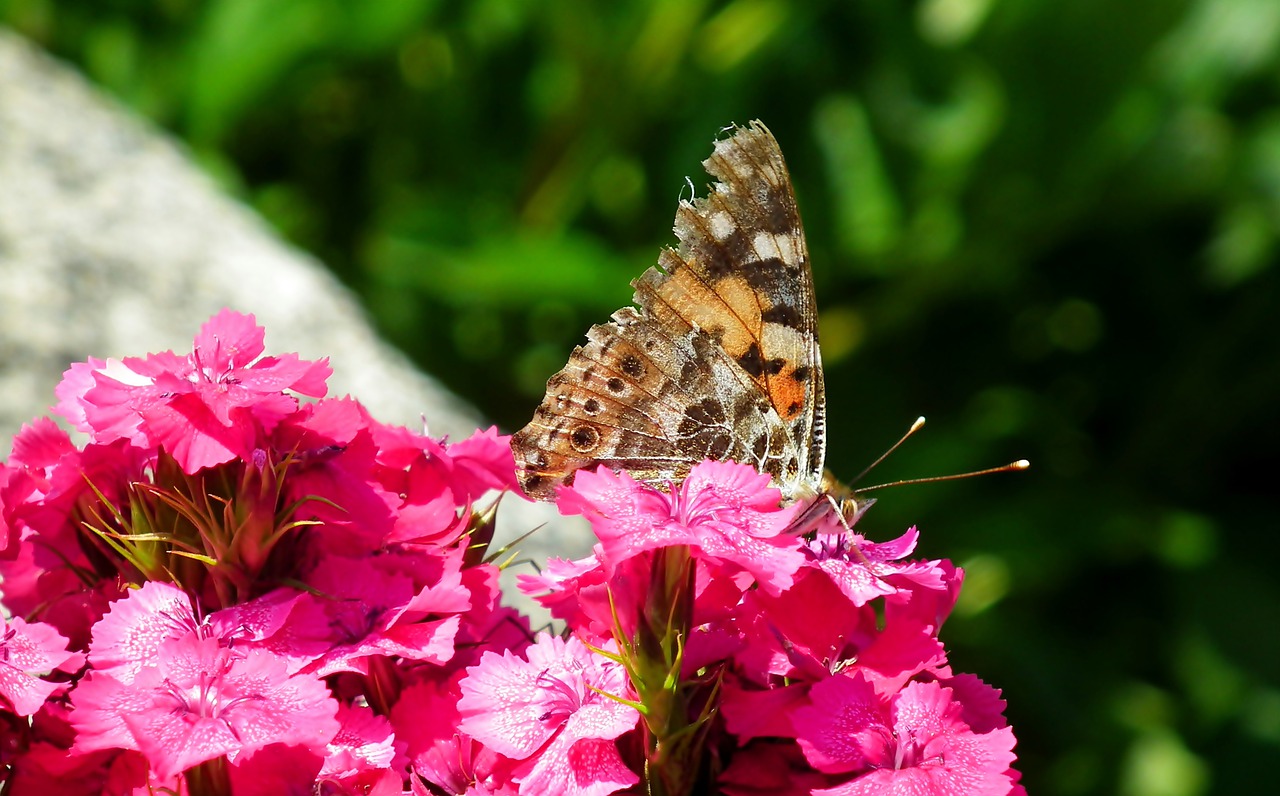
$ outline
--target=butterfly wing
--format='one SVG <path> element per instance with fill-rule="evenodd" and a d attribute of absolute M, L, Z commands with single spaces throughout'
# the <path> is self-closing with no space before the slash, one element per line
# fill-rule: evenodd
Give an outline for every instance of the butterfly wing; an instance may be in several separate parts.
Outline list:
<path fill-rule="evenodd" d="M 575 349 L 566 367 L 548 381 L 548 390 L 532 421 L 512 438 L 522 486 L 532 498 L 552 499 L 556 485 L 570 482 L 575 470 L 598 463 L 629 471 L 639 480 L 658 483 L 681 480 L 693 464 L 708 458 L 747 462 L 770 474 L 788 498 L 816 492 L 822 479 L 825 444 L 823 380 L 816 333 L 816 311 L 807 249 L 790 179 L 777 142 L 762 123 L 755 122 L 718 143 L 704 166 L 717 180 L 707 197 L 680 203 L 674 224 L 680 247 L 662 251 L 658 265 L 633 282 L 637 307 L 618 310 L 611 322 L 591 327 L 586 344 Z"/>

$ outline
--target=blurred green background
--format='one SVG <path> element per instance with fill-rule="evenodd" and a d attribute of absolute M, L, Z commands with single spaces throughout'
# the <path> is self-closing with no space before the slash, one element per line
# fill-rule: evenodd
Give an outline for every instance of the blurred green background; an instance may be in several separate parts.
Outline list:
<path fill-rule="evenodd" d="M 955 666 L 1004 688 L 1030 793 L 1166 795 L 1264 792 L 1280 754 L 1280 597 L 1274 572 L 1280 405 L 1280 4 L 1272 0 L 966 0 L 787 2 L 776 0 L 345 2 L 335 0 L 11 0 L 0 4 L 0 19 L 76 65 L 107 91 L 185 140 L 204 166 L 299 245 L 317 254 L 360 294 L 385 335 L 509 430 L 520 427 L 584 330 L 630 299 L 629 281 L 657 259 L 687 175 L 703 191 L 701 163 L 722 126 L 762 118 L 786 151 L 807 225 L 820 306 L 831 418 L 830 467 L 851 476 L 923 413 L 930 426 L 877 471 L 874 481 L 952 472 L 1029 457 L 1028 473 L 885 491 L 861 528 L 882 540 L 918 523 L 924 556 L 953 558 L 970 570 L 962 602 L 944 634 Z"/>

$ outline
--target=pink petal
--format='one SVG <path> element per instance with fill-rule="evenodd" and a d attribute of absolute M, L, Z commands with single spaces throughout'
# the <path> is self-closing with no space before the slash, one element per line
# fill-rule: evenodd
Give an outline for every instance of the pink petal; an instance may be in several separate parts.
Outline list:
<path fill-rule="evenodd" d="M 507 652 L 501 656 L 487 652 L 476 667 L 471 667 L 460 685 L 463 695 L 458 705 L 462 716 L 460 729 L 493 749 L 517 760 L 528 758 L 553 736 L 570 745 L 579 738 L 613 738 L 636 725 L 639 716 L 634 709 L 602 694 L 623 695 L 626 685 L 623 667 L 592 651 L 575 637 L 565 641 L 544 633 L 526 651 L 525 661 Z"/>
<path fill-rule="evenodd" d="M 67 650 L 67 640 L 51 626 L 43 623 L 28 623 L 20 617 L 11 617 L 7 621 L 0 619 L 0 628 L 3 632 L 3 642 L 0 646 L 0 691 L 20 717 L 34 715 L 52 694 L 63 689 L 63 685 L 41 679 L 38 675 L 63 668 L 70 663 L 70 668 L 77 668 L 83 657 Z"/>
<path fill-rule="evenodd" d="M 189 596 L 177 587 L 161 582 L 148 582 L 141 588 L 130 592 L 124 599 L 115 601 L 106 615 L 94 625 L 89 657 L 94 669 L 112 676 L 123 683 L 131 683 L 139 670 L 154 663 L 162 642 L 181 637 L 193 631 L 198 625 Z"/>
<path fill-rule="evenodd" d="M 808 689 L 800 684 L 764 690 L 749 690 L 728 679 L 724 687 L 721 709 L 728 731 L 738 738 L 740 743 L 759 737 L 794 737 L 795 733 L 789 715 L 792 710 L 806 704 Z"/>
<path fill-rule="evenodd" d="M 520 794 L 563 794 L 567 796 L 605 796 L 639 783 L 639 777 L 626 766 L 619 753 L 615 742 L 609 740 L 585 739 L 573 741 L 566 735 L 561 735 L 538 756 L 532 769 L 520 778 Z"/>
<path fill-rule="evenodd" d="M 23 426 L 13 438 L 12 451 L 6 463 L 10 465 L 43 470 L 54 466 L 67 454 L 74 453 L 76 449 L 68 434 L 52 420 L 42 416 Z"/>
<path fill-rule="evenodd" d="M 265 329 L 258 326 L 254 315 L 241 313 L 225 308 L 203 323 L 194 340 L 194 350 L 200 354 L 207 367 L 221 370 L 229 368 L 243 368 L 259 357 L 264 350 Z"/>
<path fill-rule="evenodd" d="M 56 412 L 69 421 L 74 428 L 83 432 L 90 433 L 93 429 L 87 418 L 88 405 L 83 401 L 84 397 L 95 385 L 95 374 L 106 367 L 107 362 L 90 356 L 87 361 L 82 363 L 73 363 L 64 373 L 62 379 L 55 388 L 55 394 L 59 400 L 54 408 Z"/>
<path fill-rule="evenodd" d="M 541 720 L 545 712 L 543 705 L 537 701 L 539 670 L 509 652 L 485 652 L 478 665 L 469 669 L 460 686 L 462 695 L 458 703 L 461 717 L 459 729 L 499 753 L 518 760 L 528 758 L 548 741 L 558 727 L 551 727 Z"/>
<path fill-rule="evenodd" d="M 367 707 L 344 705 L 339 706 L 337 717 L 341 728 L 329 743 L 321 775 L 329 777 L 342 777 L 378 769 L 388 769 L 395 757 L 394 734 L 387 718 L 375 714 Z"/>
<path fill-rule="evenodd" d="M 499 435 L 496 425 L 482 431 L 478 431 L 467 439 L 447 446 L 447 453 L 454 465 L 453 484 L 470 499 L 478 498 L 489 490 L 517 490 L 514 459 L 510 446 L 510 435 Z"/>
<path fill-rule="evenodd" d="M 163 778 L 175 775 L 197 764 L 224 756 L 241 748 L 242 742 L 225 722 L 209 719 L 191 722 L 186 715 L 162 714 L 151 711 L 146 713 L 134 712 L 122 714 L 121 719 L 138 742 L 138 748 L 148 759 L 157 775 Z"/>
<path fill-rule="evenodd" d="M 759 512 L 772 513 L 777 511 L 781 500 L 781 491 L 771 486 L 771 476 L 759 472 L 749 465 L 728 461 L 707 460 L 693 467 L 682 486 L 682 493 L 692 496 L 707 490 L 714 491 L 718 499 L 727 506 L 737 509 L 753 509 Z M 783 529 L 774 529 L 775 533 Z"/>
<path fill-rule="evenodd" d="M 323 758 L 313 749 L 276 743 L 248 753 L 237 755 L 229 768 L 230 792 L 236 796 L 275 796 L 305 794 L 314 794 L 318 789 L 317 782 Z"/>
<path fill-rule="evenodd" d="M 833 773 L 854 771 L 868 764 L 868 756 L 880 750 L 867 746 L 869 740 L 889 733 L 889 716 L 874 688 L 858 673 L 853 676 L 836 675 L 814 685 L 810 692 L 810 704 L 798 707 L 792 714 L 792 721 L 806 758 L 820 772 Z"/>
<path fill-rule="evenodd" d="M 459 731 L 458 701 L 461 693 L 457 685 L 463 674 L 459 671 L 444 682 L 422 682 L 406 688 L 392 710 L 391 717 L 397 739 L 407 744 L 407 753 L 412 763 L 412 769 L 446 793 L 463 793 L 476 781 L 494 782 L 493 769 L 505 760 Z"/>

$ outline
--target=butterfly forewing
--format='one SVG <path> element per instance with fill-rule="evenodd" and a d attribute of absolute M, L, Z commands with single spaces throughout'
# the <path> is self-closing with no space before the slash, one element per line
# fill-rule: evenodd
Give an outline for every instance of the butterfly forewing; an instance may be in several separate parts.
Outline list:
<path fill-rule="evenodd" d="M 634 282 L 637 308 L 622 308 L 610 322 L 590 329 L 587 343 L 575 349 L 564 369 L 549 380 L 547 394 L 531 422 L 512 439 L 523 488 L 532 498 L 551 499 L 557 485 L 570 482 L 576 469 L 600 463 L 629 471 L 640 480 L 658 483 L 681 480 L 693 464 L 708 458 L 746 462 L 771 474 L 786 497 L 793 498 L 817 492 L 822 480 L 824 447 L 822 370 L 817 346 L 816 313 L 807 249 L 789 176 L 775 138 L 756 121 L 720 142 L 704 165 L 717 180 L 707 197 L 681 203 L 674 224 L 680 247 L 663 251 L 657 268 L 651 268 Z"/>

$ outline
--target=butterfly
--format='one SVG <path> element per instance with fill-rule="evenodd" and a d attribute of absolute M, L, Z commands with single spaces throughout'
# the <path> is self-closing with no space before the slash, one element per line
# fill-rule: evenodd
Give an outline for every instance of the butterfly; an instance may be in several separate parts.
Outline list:
<path fill-rule="evenodd" d="M 791 181 L 777 140 L 761 122 L 755 121 L 718 141 L 703 167 L 716 179 L 707 196 L 679 202 L 674 227 L 680 246 L 662 250 L 658 263 L 633 282 L 635 306 L 619 309 L 608 323 L 592 326 L 563 369 L 547 381 L 547 392 L 529 424 L 511 437 L 520 484 L 529 497 L 552 501 L 557 487 L 571 482 L 577 469 L 603 464 L 658 487 L 682 480 L 692 466 L 706 459 L 739 461 L 768 474 L 787 502 L 824 497 L 848 518 L 870 501 L 858 501 L 824 471 L 826 440 L 824 380 L 817 334 L 817 314 L 808 250 Z"/>

